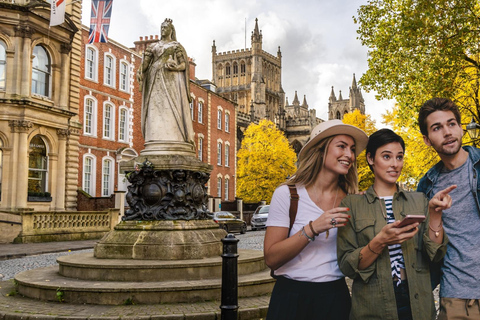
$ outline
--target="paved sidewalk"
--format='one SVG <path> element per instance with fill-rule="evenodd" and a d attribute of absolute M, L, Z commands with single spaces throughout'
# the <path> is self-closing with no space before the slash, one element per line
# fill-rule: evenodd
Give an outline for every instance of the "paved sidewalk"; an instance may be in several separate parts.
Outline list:
<path fill-rule="evenodd" d="M 95 244 L 100 240 L 96 239 L 94 240 L 72 241 L 50 242 L 37 243 L 17 244 L 8 243 L 4 244 L 0 244 L 0 261 L 5 260 L 19 258 L 27 256 L 40 254 L 60 252 L 81 250 L 88 249 L 94 249 Z"/>

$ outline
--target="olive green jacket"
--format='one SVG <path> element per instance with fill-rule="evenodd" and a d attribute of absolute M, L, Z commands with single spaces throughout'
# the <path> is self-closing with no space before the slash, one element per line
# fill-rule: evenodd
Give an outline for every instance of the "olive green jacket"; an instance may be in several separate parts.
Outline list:
<path fill-rule="evenodd" d="M 387 224 L 383 214 L 381 205 L 384 206 L 384 200 L 378 197 L 371 186 L 364 195 L 348 195 L 342 202 L 340 206 L 350 208 L 351 217 L 346 226 L 338 228 L 337 247 L 338 263 L 341 270 L 345 275 L 353 279 L 352 296 L 352 309 L 350 319 L 365 319 L 398 320 L 388 247 L 384 249 L 373 264 L 363 270 L 358 270 L 359 253 L 381 230 Z M 411 239 L 402 243 L 402 247 L 409 287 L 411 306 L 414 320 L 422 320 L 435 319 L 435 309 L 430 279 L 429 262 L 441 260 L 446 252 L 447 237 L 445 235 L 442 244 L 438 244 L 429 239 L 428 220 L 428 201 L 423 193 L 400 191 L 394 194 L 392 205 L 395 220 L 401 220 L 406 214 L 427 215 L 427 220 L 419 225 L 419 232 Z"/>

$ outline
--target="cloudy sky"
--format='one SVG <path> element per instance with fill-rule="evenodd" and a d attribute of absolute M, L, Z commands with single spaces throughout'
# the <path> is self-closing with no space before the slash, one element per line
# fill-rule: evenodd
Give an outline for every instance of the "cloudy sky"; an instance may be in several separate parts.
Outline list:
<path fill-rule="evenodd" d="M 195 59 L 197 65 L 196 76 L 201 79 L 211 79 L 211 49 L 214 39 L 217 47 L 217 53 L 244 48 L 246 31 L 246 47 L 251 48 L 250 37 L 255 25 L 256 17 L 263 35 L 263 50 L 276 55 L 279 45 L 282 53 L 282 86 L 291 104 L 296 90 L 301 102 L 305 94 L 309 107 L 317 109 L 317 117 L 327 119 L 328 99 L 333 85 L 337 98 L 341 89 L 343 98 L 347 98 L 354 72 L 358 81 L 367 68 L 367 48 L 362 47 L 356 33 L 357 28 L 352 19 L 361 4 L 366 4 L 367 0 L 299 0 L 295 1 L 281 0 L 180 0 L 173 1 L 157 0 L 114 0 L 112 17 L 109 33 L 110 38 L 129 47 L 141 36 L 157 35 L 165 18 L 171 18 L 175 26 L 178 40 L 185 48 L 189 56 Z M 373 92 L 362 91 L 367 111 L 377 123 L 377 128 L 381 128 L 381 114 L 393 107 L 393 101 L 376 101 Z M 89 26 L 91 0 L 83 0 L 83 24 Z"/>

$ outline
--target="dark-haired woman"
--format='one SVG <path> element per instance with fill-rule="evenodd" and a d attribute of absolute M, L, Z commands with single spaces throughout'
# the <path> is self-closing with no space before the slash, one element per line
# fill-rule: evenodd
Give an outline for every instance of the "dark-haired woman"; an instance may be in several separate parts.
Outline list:
<path fill-rule="evenodd" d="M 352 291 L 352 309 L 350 319 L 381 319 L 420 320 L 435 319 L 436 315 L 430 281 L 429 261 L 438 261 L 445 255 L 447 238 L 441 227 L 442 210 L 450 207 L 451 199 L 448 194 L 455 186 L 450 187 L 436 194 L 429 202 L 423 193 L 405 191 L 398 186 L 397 181 L 400 176 L 404 162 L 405 145 L 402 138 L 389 129 L 382 129 L 369 136 L 366 153 L 368 164 L 375 176 L 374 183 L 363 195 L 349 195 L 342 201 L 341 206 L 350 208 L 351 217 L 344 228 L 338 230 L 338 262 L 343 273 L 354 280 Z M 417 222 L 401 227 L 401 220 L 407 215 L 426 215 L 426 220 L 421 223 Z"/>
<path fill-rule="evenodd" d="M 337 265 L 336 246 L 337 227 L 343 226 L 349 218 L 347 208 L 337 207 L 346 194 L 357 192 L 356 156 L 365 148 L 368 138 L 363 131 L 353 126 L 344 124 L 339 120 L 332 120 L 321 123 L 313 129 L 310 139 L 299 153 L 299 165 L 296 174 L 285 184 L 277 188 L 271 201 L 264 244 L 265 263 L 273 270 L 277 279 L 271 298 L 267 318 L 268 320 L 315 319 L 348 320 L 351 301 L 345 278 Z M 292 202 L 290 188 L 294 188 L 299 197 L 296 216 L 290 231 L 290 217 L 289 213 Z"/>

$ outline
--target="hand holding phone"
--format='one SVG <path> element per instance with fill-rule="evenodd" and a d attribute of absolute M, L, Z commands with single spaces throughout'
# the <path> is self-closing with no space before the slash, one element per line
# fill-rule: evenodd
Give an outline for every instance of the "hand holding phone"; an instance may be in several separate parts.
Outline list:
<path fill-rule="evenodd" d="M 426 217 L 423 215 L 407 215 L 398 225 L 397 227 L 399 228 L 404 227 L 408 225 L 412 224 L 416 222 L 420 223 L 424 221 Z"/>

